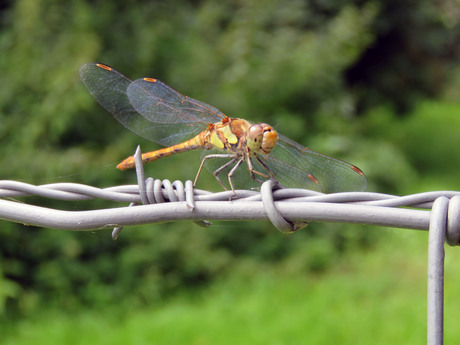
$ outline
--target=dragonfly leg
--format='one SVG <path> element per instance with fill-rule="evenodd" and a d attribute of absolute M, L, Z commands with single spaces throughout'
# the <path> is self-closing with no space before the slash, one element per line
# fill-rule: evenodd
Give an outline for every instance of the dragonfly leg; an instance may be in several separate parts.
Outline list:
<path fill-rule="evenodd" d="M 201 172 L 205 162 L 207 159 L 216 158 L 235 158 L 235 154 L 212 154 L 204 157 L 202 161 L 193 184 L 195 186 L 197 182 L 199 176 Z M 227 163 L 222 167 L 221 167 L 214 172 L 214 175 L 219 183 L 223 188 L 224 190 L 228 190 L 227 189 L 223 184 L 219 178 L 217 176 L 220 172 L 222 170 L 226 167 L 234 162 L 236 160 L 231 160 L 231 161 Z"/>
<path fill-rule="evenodd" d="M 248 154 L 247 158 L 247 162 L 251 178 L 256 181 L 260 183 L 261 183 L 265 182 L 261 180 L 257 178 L 256 178 L 255 174 L 262 176 L 266 178 L 270 178 L 270 176 L 253 169 L 253 166 L 251 157 Z M 272 177 L 273 177 L 273 175 L 267 166 L 256 156 L 255 156 L 260 163 L 261 163 L 263 167 L 267 169 Z"/>
<path fill-rule="evenodd" d="M 267 178 L 271 178 L 272 180 L 276 182 L 279 187 L 285 188 L 276 178 L 274 174 L 268 166 L 261 160 L 259 156 L 255 155 L 255 156 L 257 160 L 268 172 L 270 176 L 266 176 Z M 259 172 L 255 171 L 253 172 L 257 173 Z M 263 180 L 262 183 L 264 182 Z M 264 174 L 263 176 L 265 176 Z"/>
<path fill-rule="evenodd" d="M 234 173 L 244 160 L 244 157 L 242 157 L 235 165 L 230 171 L 228 174 L 228 180 L 234 197 L 236 195 L 232 181 L 232 179 L 231 179 Z M 232 161 L 234 162 L 238 157 L 235 157 Z M 227 164 L 224 166 L 228 166 L 230 164 Z M 220 167 L 219 169 L 221 169 Z M 230 199 L 231 201 L 231 198 Z"/>
<path fill-rule="evenodd" d="M 268 171 L 269 175 L 273 178 L 275 178 L 275 175 L 274 174 L 268 166 L 269 165 L 267 165 L 262 161 L 258 155 L 255 155 L 256 158 L 259 163 Z"/>
<path fill-rule="evenodd" d="M 268 166 L 261 160 L 259 156 L 255 155 L 256 158 L 259 163 L 267 170 L 270 175 L 270 177 L 272 180 L 276 182 L 279 187 L 284 188 L 285 188 L 276 178 L 274 174 Z M 257 174 L 257 171 L 253 171 L 256 172 Z M 269 177 L 269 176 L 265 176 L 268 177 Z"/>
<path fill-rule="evenodd" d="M 233 157 L 233 159 L 232 159 L 216 170 L 215 170 L 213 174 L 214 176 L 222 187 L 223 187 L 224 190 L 228 190 L 227 189 L 220 179 L 218 175 L 219 175 L 219 173 L 230 165 L 234 163 L 237 159 L 237 157 Z M 230 186 L 232 187 L 232 192 L 233 190 L 233 188 L 230 182 Z"/>

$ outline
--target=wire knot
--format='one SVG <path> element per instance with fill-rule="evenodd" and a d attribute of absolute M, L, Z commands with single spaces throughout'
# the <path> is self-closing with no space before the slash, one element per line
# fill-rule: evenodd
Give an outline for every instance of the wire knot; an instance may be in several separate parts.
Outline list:
<path fill-rule="evenodd" d="M 162 180 L 150 178 L 145 179 L 145 175 L 142 162 L 142 156 L 140 146 L 138 146 L 134 154 L 135 166 L 140 198 L 143 205 L 154 204 L 169 202 L 174 202 L 185 201 L 187 206 L 192 211 L 194 207 L 194 196 L 193 185 L 191 181 L 186 181 L 185 186 L 182 182 L 177 180 L 172 183 L 168 179 Z M 122 227 L 115 227 L 112 232 L 112 237 L 115 241 L 122 230 Z M 205 221 L 197 222 L 197 224 L 205 227 L 210 225 L 210 223 Z M 129 206 L 135 206 L 135 203 L 131 203 Z"/>
<path fill-rule="evenodd" d="M 268 217 L 272 223 L 277 229 L 283 233 L 289 234 L 307 226 L 309 222 L 293 222 L 285 219 L 276 207 L 274 201 L 273 194 L 273 190 L 281 188 L 276 180 L 267 180 L 262 184 L 261 188 L 261 192 L 262 202 L 264 206 L 266 213 Z"/>

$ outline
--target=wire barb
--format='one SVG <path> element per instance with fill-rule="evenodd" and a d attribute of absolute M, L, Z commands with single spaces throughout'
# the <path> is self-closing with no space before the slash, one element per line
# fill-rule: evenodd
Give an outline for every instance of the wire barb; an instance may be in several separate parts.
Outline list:
<path fill-rule="evenodd" d="M 145 179 L 145 174 L 143 165 L 141 148 L 139 144 L 133 156 L 138 186 L 138 190 L 141 201 L 143 205 L 155 204 L 169 202 L 174 202 L 185 201 L 188 208 L 193 211 L 194 206 L 193 185 L 190 181 L 186 181 L 186 188 L 181 181 L 174 181 L 172 184 L 168 179 L 162 180 L 154 179 L 151 177 Z M 112 237 L 115 241 L 124 227 L 116 226 L 112 232 Z M 194 221 L 197 225 L 206 227 L 212 224 L 205 221 Z M 129 207 L 137 205 L 134 203 L 130 203 Z"/>

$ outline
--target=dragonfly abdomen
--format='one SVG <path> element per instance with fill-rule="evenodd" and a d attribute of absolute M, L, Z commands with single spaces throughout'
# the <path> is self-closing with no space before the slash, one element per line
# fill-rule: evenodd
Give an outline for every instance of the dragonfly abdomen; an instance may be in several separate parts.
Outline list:
<path fill-rule="evenodd" d="M 202 132 L 195 137 L 185 142 L 168 147 L 154 151 L 142 154 L 142 162 L 146 163 L 165 157 L 171 156 L 171 155 L 195 149 L 206 148 L 203 141 L 203 137 L 206 132 Z M 134 157 L 130 156 L 116 166 L 118 169 L 123 170 L 134 168 Z"/>

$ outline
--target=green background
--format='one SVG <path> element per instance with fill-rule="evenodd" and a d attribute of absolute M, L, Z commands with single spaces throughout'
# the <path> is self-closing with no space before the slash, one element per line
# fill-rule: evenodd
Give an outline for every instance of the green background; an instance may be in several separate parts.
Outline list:
<path fill-rule="evenodd" d="M 271 124 L 280 132 L 310 148 L 356 164 L 368 175 L 369 191 L 402 195 L 433 190 L 459 190 L 460 68 L 460 7 L 456 1 L 254 1 L 83 1 L 23 0 L 4 2 L 0 8 L 0 178 L 36 184 L 74 182 L 103 187 L 135 183 L 134 172 L 118 172 L 114 167 L 140 144 L 145 152 L 159 147 L 126 130 L 90 96 L 77 76 L 79 65 L 97 61 L 111 65 L 131 79 L 147 76 L 158 78 L 185 94 L 215 106 L 228 115 Z M 240 342 L 253 344 L 322 343 L 417 343 L 425 340 L 426 232 L 337 224 L 315 223 L 291 236 L 283 236 L 269 222 L 220 222 L 204 230 L 187 221 L 127 228 L 115 242 L 110 239 L 110 231 L 71 233 L 0 221 L 0 329 L 6 343 L 153 343 L 220 344 Z M 200 162 L 196 153 L 186 153 L 146 165 L 147 175 L 162 179 L 193 179 Z M 31 197 L 20 200 L 47 207 L 74 210 L 121 206 L 107 201 L 65 202 Z M 459 305 L 457 283 L 447 280 L 446 340 L 455 338 L 453 321 Z M 200 177 L 199 189 L 220 190 L 210 174 Z M 448 249 L 448 273 L 454 279 L 456 250 Z"/>

